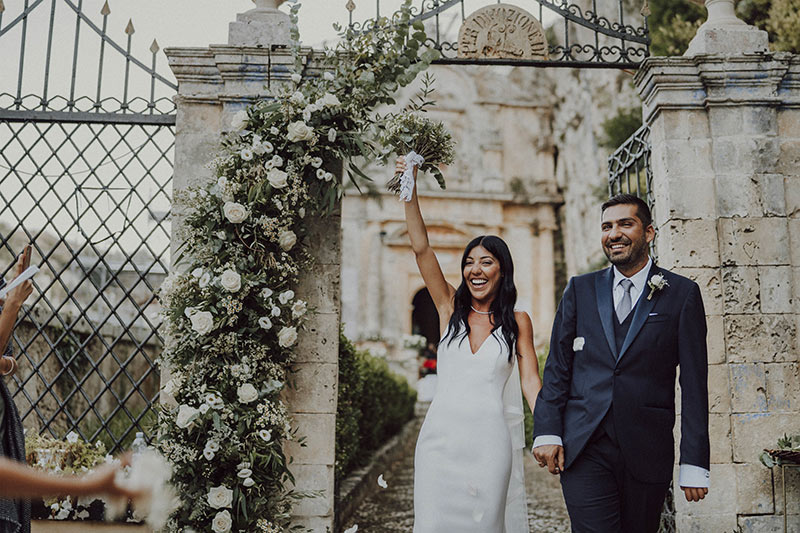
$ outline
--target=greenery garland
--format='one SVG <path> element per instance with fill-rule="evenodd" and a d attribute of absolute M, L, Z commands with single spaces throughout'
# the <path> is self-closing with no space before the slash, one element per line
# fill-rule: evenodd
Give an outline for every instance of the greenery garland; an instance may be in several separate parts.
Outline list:
<path fill-rule="evenodd" d="M 412 12 L 409 0 L 392 19 L 380 18 L 363 33 L 339 28 L 341 39 L 313 68 L 322 74 L 303 77 L 305 56 L 300 52 L 296 3 L 291 9 L 294 66 L 291 85 L 237 113 L 222 141 L 222 154 L 212 163 L 218 179 L 206 187 L 186 190 L 176 197 L 186 216 L 177 263 L 181 268 L 170 273 L 160 291 L 168 339 L 162 357 L 172 377 L 163 390 L 178 406 L 164 408 L 159 447 L 175 467 L 173 481 L 184 502 L 168 524 L 171 531 L 257 532 L 272 533 L 303 528 L 291 525 L 291 504 L 303 496 L 285 488 L 291 479 L 283 444 L 293 436 L 287 406 L 280 400 L 308 306 L 293 293 L 301 273 L 311 261 L 305 246 L 304 218 L 324 216 L 332 211 L 345 190 L 338 171 L 343 163 L 352 181 L 368 179 L 353 162 L 354 158 L 373 158 L 380 149 L 374 140 L 382 127 L 375 110 L 379 105 L 393 104 L 395 91 L 413 81 L 439 54 L 434 50 L 422 50 L 427 37 L 421 22 L 411 23 Z"/>

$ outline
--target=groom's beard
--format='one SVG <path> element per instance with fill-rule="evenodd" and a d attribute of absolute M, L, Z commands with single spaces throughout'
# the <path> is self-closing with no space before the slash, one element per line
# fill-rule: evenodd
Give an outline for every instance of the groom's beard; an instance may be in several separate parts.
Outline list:
<path fill-rule="evenodd" d="M 632 241 L 625 239 L 619 239 L 609 242 L 603 246 L 604 253 L 610 262 L 617 267 L 622 267 L 638 263 L 644 259 L 648 252 L 648 246 L 646 240 L 638 242 Z M 612 255 L 611 246 L 615 244 L 629 244 L 629 248 L 627 249 L 627 253 Z"/>

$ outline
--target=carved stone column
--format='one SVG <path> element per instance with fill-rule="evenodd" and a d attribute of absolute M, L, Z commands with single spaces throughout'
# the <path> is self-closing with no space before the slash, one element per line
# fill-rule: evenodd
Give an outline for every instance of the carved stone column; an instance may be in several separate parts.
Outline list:
<path fill-rule="evenodd" d="M 289 45 L 289 16 L 276 9 L 284 0 L 256 0 L 257 8 L 237 16 L 237 21 L 230 24 L 228 44 L 197 48 L 172 48 L 166 50 L 170 65 L 178 80 L 175 171 L 174 188 L 176 192 L 189 186 L 206 183 L 213 177 L 206 165 L 217 154 L 221 133 L 228 128 L 233 114 L 268 94 L 269 90 L 289 81 L 288 67 L 292 61 L 290 53 L 273 45 Z M 300 436 L 306 438 L 306 448 L 289 442 L 285 451 L 294 459 L 291 468 L 299 491 L 320 491 L 321 496 L 302 500 L 295 506 L 293 523 L 321 532 L 333 529 L 335 429 L 338 376 L 338 347 L 340 315 L 340 220 L 338 216 L 323 220 L 307 220 L 311 234 L 309 248 L 315 260 L 312 270 L 303 275 L 296 293 L 318 312 L 308 320 L 297 344 L 296 390 L 287 391 L 286 398 Z M 173 234 L 173 250 L 178 238 Z"/>
<path fill-rule="evenodd" d="M 697 281 L 703 293 L 708 326 L 711 453 L 710 493 L 701 503 L 687 503 L 675 480 L 678 531 L 783 531 L 783 508 L 780 473 L 759 465 L 758 455 L 785 433 L 800 433 L 800 346 L 797 339 L 800 297 L 800 126 L 800 57 L 784 53 L 769 53 L 766 33 L 735 19 L 732 0 L 706 0 L 709 16 L 684 57 L 649 58 L 634 79 L 644 103 L 644 118 L 651 126 L 652 158 L 660 264 Z M 787 477 L 790 532 L 800 525 L 797 500 L 800 476 Z"/>

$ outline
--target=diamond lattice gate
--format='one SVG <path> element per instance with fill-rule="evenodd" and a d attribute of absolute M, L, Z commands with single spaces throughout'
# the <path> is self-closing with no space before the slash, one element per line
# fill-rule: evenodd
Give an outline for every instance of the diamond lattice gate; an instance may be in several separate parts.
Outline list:
<path fill-rule="evenodd" d="M 172 99 L 177 86 L 157 73 L 158 45 L 154 40 L 146 63 L 133 56 L 135 26 L 128 20 L 123 46 L 110 38 L 107 29 L 115 20 L 107 2 L 94 13 L 84 13 L 84 0 L 26 0 L 6 6 L 0 1 L 0 72 L 17 74 L 0 77 L 0 270 L 9 278 L 14 257 L 28 241 L 34 244 L 33 262 L 42 268 L 34 278 L 35 290 L 20 315 L 13 342 L 21 368 L 8 383 L 27 429 L 60 437 L 73 430 L 89 441 L 103 440 L 112 451 L 128 444 L 138 430 L 149 434 L 156 417 L 152 409 L 159 391 L 159 375 L 155 363 L 163 340 L 158 332 L 158 304 L 154 294 L 169 266 L 170 227 L 166 216 L 170 209 L 175 115 Z"/>

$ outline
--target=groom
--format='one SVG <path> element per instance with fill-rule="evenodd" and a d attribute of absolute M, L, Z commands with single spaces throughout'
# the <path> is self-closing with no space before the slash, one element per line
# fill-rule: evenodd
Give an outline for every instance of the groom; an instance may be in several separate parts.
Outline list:
<path fill-rule="evenodd" d="M 602 248 L 612 267 L 570 279 L 559 306 L 552 331 L 550 351 L 545 367 L 543 387 L 535 404 L 533 453 L 540 465 L 559 475 L 574 533 L 656 533 L 666 493 L 673 475 L 676 369 L 680 367 L 681 410 L 680 485 L 688 501 L 699 501 L 707 494 L 709 483 L 709 459 L 706 324 L 702 299 L 697 283 L 654 265 L 647 252 L 655 234 L 648 205 L 636 196 L 623 194 L 612 198 L 602 205 Z"/>

